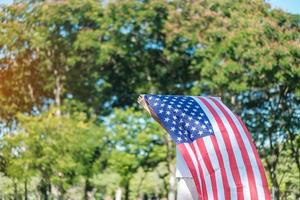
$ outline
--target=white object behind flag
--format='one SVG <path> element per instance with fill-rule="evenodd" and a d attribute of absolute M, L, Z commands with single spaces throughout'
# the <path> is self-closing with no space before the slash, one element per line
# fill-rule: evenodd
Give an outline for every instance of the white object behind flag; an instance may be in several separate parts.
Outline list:
<path fill-rule="evenodd" d="M 178 181 L 177 186 L 177 199 L 192 200 L 197 200 L 198 198 L 197 190 L 196 189 L 192 176 L 188 168 L 186 163 L 179 150 L 176 147 L 176 177 Z"/>
<path fill-rule="evenodd" d="M 176 178 L 192 178 L 192 176 L 189 169 L 188 168 L 186 163 L 180 152 L 176 146 Z"/>

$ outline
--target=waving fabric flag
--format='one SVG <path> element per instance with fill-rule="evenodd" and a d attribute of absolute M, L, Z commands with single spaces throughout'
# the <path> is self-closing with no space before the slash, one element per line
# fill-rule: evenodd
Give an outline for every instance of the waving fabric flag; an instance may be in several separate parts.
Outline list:
<path fill-rule="evenodd" d="M 239 117 L 226 107 L 219 98 L 209 97 L 180 96 L 162 95 L 144 95 L 143 100 L 148 110 L 155 118 L 168 132 L 180 151 L 191 173 L 198 192 L 199 199 L 219 200 L 228 199 L 258 199 L 267 200 L 271 199 L 264 170 L 258 154 L 252 141 L 249 132 Z"/>

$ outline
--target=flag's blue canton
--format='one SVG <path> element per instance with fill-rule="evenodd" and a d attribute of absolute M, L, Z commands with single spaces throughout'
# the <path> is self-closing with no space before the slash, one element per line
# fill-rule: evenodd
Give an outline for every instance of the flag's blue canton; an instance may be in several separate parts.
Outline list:
<path fill-rule="evenodd" d="M 208 118 L 205 114 L 200 106 L 193 97 L 187 96 L 158 95 L 145 95 L 145 98 L 151 108 L 156 114 L 173 139 L 177 144 L 182 143 L 190 143 L 199 138 L 209 135 L 213 135 L 213 129 L 211 124 Z"/>

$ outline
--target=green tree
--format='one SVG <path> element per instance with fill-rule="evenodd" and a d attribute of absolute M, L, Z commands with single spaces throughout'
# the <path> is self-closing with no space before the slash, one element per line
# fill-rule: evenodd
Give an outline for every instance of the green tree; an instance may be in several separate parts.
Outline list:
<path fill-rule="evenodd" d="M 91 98 L 95 96 L 95 93 L 101 91 L 101 86 L 97 85 L 100 78 L 94 65 L 96 61 L 87 57 L 86 55 L 93 56 L 88 52 L 94 52 L 89 49 L 85 51 L 88 45 L 94 42 L 92 34 L 101 33 L 101 29 L 94 33 L 91 32 L 98 27 L 101 22 L 101 4 L 97 1 L 79 1 L 74 0 L 66 3 L 30 2 L 25 1 L 8 6 L 1 7 L 1 21 L 0 25 L 2 32 L 0 40 L 1 54 L 1 65 L 0 76 L 1 80 L 0 89 L 0 99 L 4 107 L 0 113 L 2 119 L 12 119 L 17 112 L 30 112 L 34 109 L 38 109 L 46 103 L 48 99 L 52 100 L 55 104 L 59 116 L 62 99 L 69 95 L 76 97 L 88 97 L 88 99 L 83 99 L 86 103 L 91 102 Z M 99 55 L 99 51 L 95 50 L 95 57 Z M 99 107 L 99 101 L 94 101 Z M 99 41 L 95 48 L 100 45 Z"/>
<path fill-rule="evenodd" d="M 55 186 L 59 192 L 58 196 L 62 200 L 67 190 L 77 181 L 79 177 L 83 177 L 85 181 L 85 197 L 90 190 L 89 181 L 93 174 L 101 170 L 101 156 L 105 155 L 103 150 L 105 147 L 103 137 L 105 132 L 99 126 L 95 125 L 94 119 L 88 119 L 84 113 L 75 113 L 71 114 L 65 113 L 58 118 L 55 113 L 56 109 L 51 109 L 50 111 L 37 116 L 31 116 L 21 115 L 17 118 L 20 124 L 18 130 L 14 133 L 5 136 L 1 141 L 1 149 L 7 162 L 6 171 L 7 176 L 16 179 L 24 179 L 26 182 L 32 175 L 32 171 L 41 177 L 39 189 L 43 199 L 49 199 L 52 193 L 52 186 Z"/>
<path fill-rule="evenodd" d="M 108 126 L 107 128 L 110 134 L 110 138 L 112 150 L 109 162 L 112 168 L 118 172 L 122 176 L 121 185 L 125 190 L 124 198 L 128 200 L 130 196 L 130 181 L 141 166 L 146 171 L 153 170 L 158 164 L 164 160 L 167 148 L 164 145 L 163 136 L 165 133 L 151 120 L 147 119 L 143 113 L 128 109 L 124 110 L 116 109 L 108 120 Z"/>

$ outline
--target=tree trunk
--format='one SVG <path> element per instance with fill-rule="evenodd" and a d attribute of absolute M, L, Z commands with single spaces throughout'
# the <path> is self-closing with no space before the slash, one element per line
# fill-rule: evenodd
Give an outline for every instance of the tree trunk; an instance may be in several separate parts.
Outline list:
<path fill-rule="evenodd" d="M 166 193 L 167 195 L 169 192 L 168 181 L 166 181 L 166 178 L 168 174 L 167 173 L 163 174 L 160 174 L 160 171 L 156 169 L 156 171 L 159 177 L 163 182 L 163 186 Z"/>
<path fill-rule="evenodd" d="M 170 187 L 169 186 L 168 200 L 175 200 L 176 190 L 176 178 L 174 172 L 176 170 L 173 170 L 170 175 L 169 181 Z"/>
<path fill-rule="evenodd" d="M 55 79 L 55 88 L 53 92 L 54 94 L 55 100 L 56 112 L 56 116 L 60 116 L 61 114 L 61 108 L 60 110 L 61 104 L 61 93 L 62 88 L 61 79 L 60 75 L 59 75 L 57 70 L 54 71 Z"/>
<path fill-rule="evenodd" d="M 266 158 L 266 162 L 268 170 L 268 171 L 270 174 L 271 181 L 272 185 L 272 199 L 275 200 L 279 200 L 279 194 L 280 196 L 279 190 L 279 186 L 276 173 L 276 162 L 272 162 L 272 163 L 267 159 Z"/>
<path fill-rule="evenodd" d="M 58 194 L 59 192 L 58 196 L 58 200 L 63 200 L 65 196 L 66 191 L 65 190 L 61 184 L 58 188 Z"/>
<path fill-rule="evenodd" d="M 48 198 L 51 199 L 53 198 L 51 198 L 52 194 L 51 196 L 52 192 L 52 186 L 50 181 L 49 179 L 47 187 L 48 189 Z"/>
<path fill-rule="evenodd" d="M 43 187 L 42 185 L 40 189 L 41 195 L 41 199 L 46 200 L 48 200 L 48 193 L 47 189 L 43 184 Z"/>
<path fill-rule="evenodd" d="M 28 200 L 28 190 L 27 183 L 27 179 L 25 179 L 24 184 L 24 200 Z"/>
<path fill-rule="evenodd" d="M 170 136 L 169 138 L 168 136 L 167 141 L 167 152 L 168 150 L 167 157 L 167 161 L 169 176 L 169 185 L 168 200 L 175 200 L 176 194 L 176 183 L 175 170 L 175 166 L 172 162 L 174 158 L 175 147 L 174 149 L 172 143 Z"/>
<path fill-rule="evenodd" d="M 130 181 L 128 181 L 130 180 L 126 181 L 125 186 L 125 200 L 129 200 L 130 190 Z"/>
<path fill-rule="evenodd" d="M 141 193 L 141 188 L 144 180 L 146 176 L 146 173 L 144 173 L 138 185 L 136 199 L 140 199 L 141 200 L 143 195 L 143 193 Z"/>
<path fill-rule="evenodd" d="M 51 192 L 51 185 L 47 178 L 43 178 L 41 181 L 40 186 L 40 190 L 39 188 L 41 195 L 41 199 L 46 200 L 48 200 L 50 196 Z"/>
<path fill-rule="evenodd" d="M 295 159 L 296 165 L 298 169 L 299 174 L 300 172 L 300 158 L 299 153 L 300 155 L 299 151 L 300 150 L 298 145 L 297 147 L 297 143 L 296 146 L 295 146 L 294 142 L 296 138 L 296 137 L 292 131 L 288 130 L 287 130 L 288 132 L 290 144 L 291 153 L 291 157 Z"/>
<path fill-rule="evenodd" d="M 14 179 L 13 183 L 14 191 L 14 200 L 18 200 L 18 190 L 16 181 Z"/>
<path fill-rule="evenodd" d="M 273 200 L 279 200 L 280 195 L 279 186 L 276 175 L 276 173 L 273 174 L 274 177 L 272 179 L 272 185 L 273 185 L 272 189 L 274 189 L 274 194 L 273 192 L 274 197 L 273 195 Z"/>
<path fill-rule="evenodd" d="M 84 200 L 90 200 L 92 197 L 91 192 L 93 188 L 88 178 L 87 177 L 85 181 L 84 196 Z"/>

